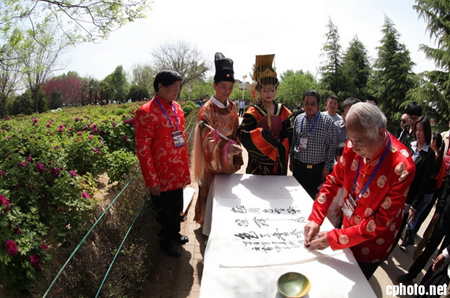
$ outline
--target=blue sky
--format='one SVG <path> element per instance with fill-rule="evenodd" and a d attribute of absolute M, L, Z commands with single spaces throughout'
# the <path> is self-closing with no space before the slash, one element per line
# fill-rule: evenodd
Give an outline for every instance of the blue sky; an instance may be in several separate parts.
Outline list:
<path fill-rule="evenodd" d="M 328 29 L 326 28 L 329 18 L 338 28 L 341 46 L 345 50 L 353 37 L 357 35 L 368 51 L 370 58 L 375 59 L 377 55 L 376 47 L 380 45 L 382 35 L 381 30 L 385 16 L 391 19 L 400 35 L 399 41 L 405 44 L 410 51 L 412 60 L 416 63 L 415 72 L 435 69 L 434 63 L 426 59 L 424 54 L 418 50 L 420 44 L 435 45 L 426 31 L 426 24 L 412 7 L 415 0 L 318 0 L 312 1 L 296 0 L 261 1 L 249 0 L 230 0 L 221 2 L 208 0 L 154 0 L 147 18 L 130 24 L 112 33 L 109 39 L 98 44 L 82 44 L 64 54 L 65 67 L 63 72 L 76 71 L 82 76 L 91 76 L 100 80 L 112 72 L 119 64 L 129 73 L 135 64 L 152 63 L 152 50 L 161 43 L 183 40 L 196 47 L 213 66 L 214 53 L 218 51 L 233 59 L 236 79 L 240 79 L 251 72 L 256 55 L 275 53 L 275 65 L 279 74 L 287 70 L 310 70 L 315 76 L 323 59 L 320 55 Z"/>

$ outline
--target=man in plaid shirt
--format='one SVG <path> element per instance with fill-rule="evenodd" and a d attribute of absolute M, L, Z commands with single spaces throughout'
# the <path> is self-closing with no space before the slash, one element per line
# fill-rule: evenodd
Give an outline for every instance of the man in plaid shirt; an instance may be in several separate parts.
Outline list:
<path fill-rule="evenodd" d="M 319 107 L 320 97 L 316 90 L 307 90 L 303 96 L 303 100 L 304 112 L 295 118 L 290 154 L 290 168 L 294 176 L 312 198 L 315 199 L 320 184 L 324 181 L 326 176 L 331 173 L 335 160 L 335 152 L 337 145 L 337 139 L 335 125 L 331 117 L 325 113 L 319 112 Z"/>

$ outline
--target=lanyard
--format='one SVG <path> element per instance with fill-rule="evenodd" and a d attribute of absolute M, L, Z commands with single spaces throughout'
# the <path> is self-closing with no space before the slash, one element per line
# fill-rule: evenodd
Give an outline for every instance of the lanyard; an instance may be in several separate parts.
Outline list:
<path fill-rule="evenodd" d="M 383 154 L 374 171 L 362 190 L 356 199 L 357 202 L 362 196 L 367 189 L 370 184 L 374 178 L 386 155 L 389 150 L 391 144 L 391 140 L 390 136 L 388 136 L 389 138 L 387 146 Z M 353 184 L 352 191 L 353 192 L 354 192 L 357 180 L 359 176 L 360 169 L 362 158 L 361 156 L 358 163 L 357 173 Z"/>
<path fill-rule="evenodd" d="M 158 104 L 162 111 L 165 115 L 169 122 L 172 129 L 173 131 L 174 127 L 173 124 L 170 118 L 165 110 L 161 104 L 155 96 L 154 99 Z M 179 129 L 179 124 L 177 116 L 177 111 L 174 105 L 172 105 L 174 111 L 177 128 L 178 131 Z"/>
<path fill-rule="evenodd" d="M 318 116 L 316 116 L 312 125 L 309 130 L 309 131 L 307 135 L 309 136 L 315 125 L 318 119 L 319 118 L 321 113 L 319 111 L 317 115 Z M 306 117 L 306 113 L 302 120 L 301 125 L 301 130 L 300 132 L 302 135 L 303 131 L 303 124 Z"/>

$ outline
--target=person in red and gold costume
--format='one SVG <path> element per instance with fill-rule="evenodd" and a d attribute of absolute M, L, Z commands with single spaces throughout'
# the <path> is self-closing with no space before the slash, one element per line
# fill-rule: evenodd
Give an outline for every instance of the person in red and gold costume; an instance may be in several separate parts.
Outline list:
<path fill-rule="evenodd" d="M 247 174 L 268 175 L 287 175 L 290 142 L 292 137 L 291 111 L 284 104 L 273 102 L 276 95 L 278 82 L 277 75 L 272 66 L 274 55 L 271 55 L 260 55 L 256 56 L 255 69 L 253 79 L 257 82 L 256 89 L 260 96 L 260 101 L 256 104 L 251 106 L 244 114 L 242 123 L 239 128 L 239 137 L 243 145 L 248 152 L 249 159 L 246 171 Z"/>
<path fill-rule="evenodd" d="M 328 175 L 313 206 L 308 222 L 305 226 L 305 246 L 314 249 L 322 249 L 330 247 L 334 250 L 347 248 L 351 249 L 360 267 L 367 279 L 371 277 L 377 268 L 390 252 L 398 233 L 402 218 L 404 206 L 410 186 L 415 174 L 415 166 L 408 149 L 386 130 L 387 119 L 377 106 L 369 103 L 357 103 L 349 109 L 346 119 L 346 123 L 348 140 L 343 153 L 332 173 Z M 342 186 L 344 190 L 343 221 L 342 228 L 319 232 L 320 227 L 337 192 Z"/>
<path fill-rule="evenodd" d="M 199 124 L 196 129 L 196 137 L 193 150 L 194 158 L 193 168 L 194 178 L 198 183 L 199 187 L 194 219 L 198 223 L 203 224 L 205 215 L 207 197 L 211 183 L 215 174 L 228 174 L 233 173 L 239 170 L 243 163 L 240 145 L 237 136 L 237 131 L 239 124 L 238 114 L 236 104 L 228 98 L 233 90 L 233 86 L 235 81 L 234 77 L 233 62 L 230 58 L 225 58 L 222 53 L 215 53 L 215 65 L 216 71 L 213 86 L 215 92 L 207 102 L 202 106 L 199 116 Z"/>
<path fill-rule="evenodd" d="M 184 115 L 181 107 L 176 101 L 180 88 L 182 78 L 176 71 L 166 70 L 157 74 L 154 80 L 155 97 L 136 110 L 134 120 L 135 130 L 136 150 L 145 182 L 154 203 L 158 210 L 158 219 L 161 225 L 160 235 L 162 248 L 169 256 L 180 257 L 180 252 L 176 244 L 184 244 L 189 241 L 188 237 L 180 234 L 180 214 L 183 208 L 183 188 L 190 183 L 190 178 L 187 143 L 185 130 Z"/>

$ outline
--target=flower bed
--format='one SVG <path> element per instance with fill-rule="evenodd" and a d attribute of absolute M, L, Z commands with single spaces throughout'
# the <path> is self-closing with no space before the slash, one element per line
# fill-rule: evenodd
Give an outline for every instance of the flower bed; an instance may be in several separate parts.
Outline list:
<path fill-rule="evenodd" d="M 0 120 L 0 244 L 0 274 L 3 287 L 17 291 L 27 289 L 29 283 L 42 268 L 43 264 L 51 258 L 48 252 L 48 245 L 61 244 L 70 241 L 69 236 L 83 232 L 83 223 L 97 203 L 92 198 L 97 190 L 95 180 L 99 174 L 107 172 L 111 182 L 119 181 L 128 175 L 130 169 L 137 161 L 134 151 L 134 133 L 133 122 L 134 110 L 143 103 L 130 103 L 121 105 L 93 106 L 65 109 L 61 111 L 30 116 L 21 116 Z"/>

